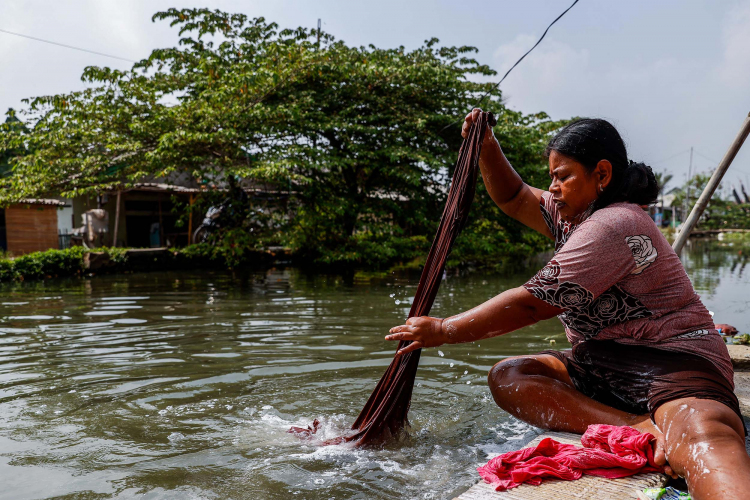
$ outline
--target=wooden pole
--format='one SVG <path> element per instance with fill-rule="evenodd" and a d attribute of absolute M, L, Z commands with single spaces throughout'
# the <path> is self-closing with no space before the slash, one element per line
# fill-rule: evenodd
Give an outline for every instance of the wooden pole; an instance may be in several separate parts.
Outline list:
<path fill-rule="evenodd" d="M 120 215 L 121 195 L 121 190 L 118 190 L 116 200 L 116 209 L 114 225 L 114 229 L 112 245 L 114 247 L 118 247 L 117 243 L 119 224 Z"/>
<path fill-rule="evenodd" d="M 194 200 L 192 192 L 189 196 L 189 216 L 188 239 L 188 245 L 192 244 L 192 238 L 193 230 L 192 232 L 193 224 L 193 206 Z"/>
<path fill-rule="evenodd" d="M 687 221 L 688 214 L 688 210 L 690 206 L 690 185 L 692 178 L 692 173 L 693 151 L 693 146 L 690 149 L 690 158 L 688 174 L 686 187 L 684 204 L 683 211 L 683 222 Z"/>
<path fill-rule="evenodd" d="M 673 245 L 673 249 L 679 254 L 706 207 L 709 201 L 745 140 L 750 133 L 750 112 L 742 125 L 741 129 L 730 146 L 727 152 L 712 175 L 707 185 L 700 196 L 686 220 Z"/>
<path fill-rule="evenodd" d="M 164 247 L 165 246 L 166 246 L 164 239 L 164 231 L 162 215 L 162 205 L 161 194 L 158 201 L 159 228 L 160 233 L 160 246 Z"/>

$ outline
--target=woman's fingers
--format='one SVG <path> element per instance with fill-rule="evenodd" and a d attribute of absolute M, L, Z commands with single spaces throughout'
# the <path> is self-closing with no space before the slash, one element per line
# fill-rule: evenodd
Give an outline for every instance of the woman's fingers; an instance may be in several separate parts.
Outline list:
<path fill-rule="evenodd" d="M 470 128 L 473 123 L 475 119 L 475 115 L 474 111 L 473 111 L 466 115 L 464 122 L 462 126 L 461 134 L 463 138 L 466 138 L 470 129 Z"/>
<path fill-rule="evenodd" d="M 405 333 L 397 333 L 391 334 L 386 336 L 385 339 L 390 341 L 399 340 L 397 341 L 406 340 L 415 340 L 415 337 L 413 333 L 407 333 L 409 332 Z"/>
<path fill-rule="evenodd" d="M 400 355 L 401 355 L 423 348 L 423 346 L 422 342 L 418 341 L 417 341 L 412 342 L 412 343 L 400 350 L 395 354 Z"/>
<path fill-rule="evenodd" d="M 461 134 L 463 138 L 467 137 L 471 126 L 479 117 L 480 113 L 482 112 L 481 108 L 474 108 L 465 118 L 462 128 Z"/>
<path fill-rule="evenodd" d="M 394 327 L 389 330 L 389 333 L 394 334 L 392 333 L 409 332 L 411 329 L 409 325 L 408 325 L 401 325 Z"/>

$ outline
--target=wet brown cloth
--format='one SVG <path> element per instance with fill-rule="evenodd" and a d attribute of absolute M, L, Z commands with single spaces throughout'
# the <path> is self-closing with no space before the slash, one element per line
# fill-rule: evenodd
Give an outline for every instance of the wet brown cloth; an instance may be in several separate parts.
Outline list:
<path fill-rule="evenodd" d="M 558 351 L 549 350 L 538 353 L 553 356 L 563 362 L 576 389 L 583 394 L 597 401 L 619 410 L 638 415 L 649 413 L 654 420 L 654 414 L 661 404 L 678 399 L 690 397 L 713 400 L 723 403 L 734 411 L 745 425 L 739 406 L 739 402 L 733 391 L 733 384 L 709 361 L 693 354 L 670 351 L 645 346 L 624 344 L 611 340 L 589 340 L 578 343 L 572 350 Z"/>
<path fill-rule="evenodd" d="M 487 126 L 494 127 L 497 122 L 492 113 L 483 112 L 472 125 L 461 146 L 446 203 L 439 226 L 426 260 L 408 317 L 428 316 L 442 280 L 446 262 L 455 240 L 468 220 L 468 215 L 474 196 L 479 171 L 478 162 Z M 381 442 L 400 431 L 408 422 L 407 418 L 421 349 L 401 355 L 396 355 L 380 380 L 352 426 L 352 434 L 324 441 L 324 445 L 351 442 L 361 445 Z M 312 426 L 291 428 L 288 432 L 307 438 L 316 433 L 319 426 L 314 422 Z M 398 343 L 397 352 L 412 342 L 403 340 Z"/>
<path fill-rule="evenodd" d="M 448 196 L 438 229 L 428 254 L 408 316 L 409 318 L 429 315 L 443 277 L 446 262 L 455 240 L 467 222 L 470 207 L 473 201 L 479 169 L 478 163 L 487 126 L 493 127 L 498 123 L 492 113 L 482 112 L 472 125 L 460 149 Z M 380 380 L 352 426 L 356 434 L 346 437 L 346 441 L 355 441 L 361 445 L 386 439 L 400 430 L 408 423 L 407 417 L 421 349 L 400 356 L 396 355 Z M 403 340 L 398 343 L 397 351 L 412 342 Z"/>

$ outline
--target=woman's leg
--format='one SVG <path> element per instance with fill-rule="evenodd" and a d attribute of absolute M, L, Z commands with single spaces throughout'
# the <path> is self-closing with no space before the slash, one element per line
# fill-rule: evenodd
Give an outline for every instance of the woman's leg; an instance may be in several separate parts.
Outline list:
<path fill-rule="evenodd" d="M 743 425 L 738 415 L 727 406 L 717 401 L 692 398 L 685 398 L 671 401 L 660 406 L 655 413 L 656 423 L 664 433 L 666 456 L 672 468 L 687 481 L 692 498 L 696 500 L 735 499 L 750 497 L 750 458 L 746 452 Z"/>
<path fill-rule="evenodd" d="M 577 391 L 574 386 L 563 363 L 554 356 L 542 354 L 509 358 L 496 364 L 491 370 L 488 377 L 489 386 L 495 401 L 501 408 L 518 418 L 535 426 L 551 430 L 572 432 L 582 434 L 590 424 L 629 425 L 655 434 L 649 415 L 636 415 L 621 411 L 594 400 Z"/>

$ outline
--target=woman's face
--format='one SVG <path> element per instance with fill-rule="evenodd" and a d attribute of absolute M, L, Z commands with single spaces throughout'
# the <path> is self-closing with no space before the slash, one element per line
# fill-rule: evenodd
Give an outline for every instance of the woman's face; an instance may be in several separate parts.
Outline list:
<path fill-rule="evenodd" d="M 600 161 L 595 169 L 590 172 L 580 163 L 554 150 L 549 155 L 549 172 L 551 179 L 549 191 L 553 196 L 553 200 L 556 204 L 561 217 L 564 221 L 576 222 L 598 197 L 600 192 L 606 187 L 611 178 L 611 165 L 609 161 L 605 160 Z"/>

